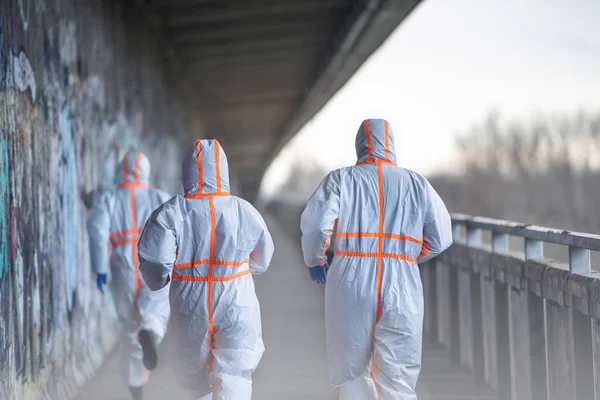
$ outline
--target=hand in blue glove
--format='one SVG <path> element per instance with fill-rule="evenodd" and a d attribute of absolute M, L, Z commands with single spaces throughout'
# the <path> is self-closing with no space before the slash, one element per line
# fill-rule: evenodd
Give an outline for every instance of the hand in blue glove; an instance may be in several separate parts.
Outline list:
<path fill-rule="evenodd" d="M 107 279 L 107 274 L 97 274 L 97 278 L 96 281 L 98 289 L 104 294 L 104 290 L 103 286 L 106 285 Z"/>
<path fill-rule="evenodd" d="M 325 284 L 326 282 L 326 277 L 329 266 L 326 262 L 325 264 L 321 266 L 321 265 L 309 268 L 309 273 L 312 280 L 320 284 Z"/>

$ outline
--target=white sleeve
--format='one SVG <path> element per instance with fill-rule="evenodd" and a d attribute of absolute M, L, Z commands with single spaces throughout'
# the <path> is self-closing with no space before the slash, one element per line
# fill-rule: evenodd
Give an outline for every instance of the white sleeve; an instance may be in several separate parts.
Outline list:
<path fill-rule="evenodd" d="M 326 252 L 330 244 L 330 239 L 333 232 L 334 226 L 339 215 L 340 195 L 340 171 L 336 170 L 327 175 L 318 187 L 308 202 L 302 215 L 301 221 L 302 241 L 302 249 L 305 262 L 308 267 L 312 267 L 320 265 L 324 265 L 327 260 Z"/>
<path fill-rule="evenodd" d="M 111 225 L 110 218 L 113 197 L 111 193 L 106 193 L 99 197 L 94 204 L 91 215 L 87 222 L 89 238 L 89 246 L 92 271 L 98 274 L 106 274 L 109 268 L 110 252 L 109 242 Z"/>
<path fill-rule="evenodd" d="M 259 221 L 258 229 L 261 230 L 258 242 L 256 246 L 250 255 L 250 270 L 253 275 L 259 275 L 265 272 L 269 267 L 274 251 L 274 244 L 270 233 L 261 215 L 258 215 Z"/>
<path fill-rule="evenodd" d="M 430 184 L 426 180 L 426 192 L 425 196 L 426 202 L 424 209 L 423 226 L 423 238 L 424 242 L 421 253 L 418 258 L 418 262 L 422 263 L 432 259 L 444 251 L 452 245 L 453 241 L 452 235 L 451 218 L 447 209 L 444 203 L 440 197 Z"/>
<path fill-rule="evenodd" d="M 139 253 L 140 271 L 148 287 L 154 291 L 158 290 L 166 286 L 170 281 L 170 277 L 177 255 L 177 227 L 180 215 L 176 203 L 176 197 L 172 201 L 166 202 L 154 211 L 146 223 L 138 245 Z"/>

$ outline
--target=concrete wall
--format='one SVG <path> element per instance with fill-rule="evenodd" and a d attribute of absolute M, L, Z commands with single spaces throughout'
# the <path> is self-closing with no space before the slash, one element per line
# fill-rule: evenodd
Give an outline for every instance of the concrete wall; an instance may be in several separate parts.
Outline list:
<path fill-rule="evenodd" d="M 68 399 L 93 372 L 114 343 L 116 326 L 110 297 L 99 295 L 90 271 L 85 224 L 95 193 L 112 186 L 116 164 L 127 150 L 142 149 L 155 165 L 153 179 L 162 189 L 179 190 L 179 145 L 173 137 L 186 129 L 183 97 L 165 64 L 164 46 L 146 27 L 135 9 L 126 9 L 111 2 L 98 0 L 0 0 L 0 305 L 0 399 Z"/>

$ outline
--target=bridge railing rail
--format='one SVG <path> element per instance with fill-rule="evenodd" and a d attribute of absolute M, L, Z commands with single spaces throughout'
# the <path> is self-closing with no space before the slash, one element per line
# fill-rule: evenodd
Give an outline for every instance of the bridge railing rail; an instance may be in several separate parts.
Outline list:
<path fill-rule="evenodd" d="M 523 400 L 600 400 L 600 325 L 600 274 L 592 270 L 592 251 L 600 251 L 600 235 L 573 232 L 486 218 L 453 214 L 453 231 L 455 243 L 448 251 L 421 268 L 425 295 L 425 334 L 450 349 L 454 361 L 471 369 L 476 378 L 487 383 L 497 394 L 500 399 Z M 562 263 L 545 257 L 544 244 L 561 245 L 568 251 L 568 263 Z M 523 240 L 522 246 L 512 246 L 516 240 Z"/>

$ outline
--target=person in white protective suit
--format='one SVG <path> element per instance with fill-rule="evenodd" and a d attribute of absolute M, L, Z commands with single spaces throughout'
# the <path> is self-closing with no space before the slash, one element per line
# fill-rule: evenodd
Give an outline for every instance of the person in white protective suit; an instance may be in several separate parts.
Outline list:
<path fill-rule="evenodd" d="M 261 329 L 260 309 L 251 274 L 257 275 L 267 271 L 274 249 L 271 236 L 261 215 L 247 202 L 229 193 L 228 163 L 224 152 L 217 140 L 198 140 L 185 156 L 182 165 L 182 179 L 185 195 L 172 198 L 152 213 L 144 229 L 139 245 L 140 266 L 143 277 L 151 289 L 158 291 L 171 281 L 170 298 L 171 305 L 170 342 L 176 378 L 179 384 L 191 391 L 195 398 L 222 400 L 238 400 L 251 399 L 252 386 L 251 375 L 258 365 L 264 351 Z"/>
<path fill-rule="evenodd" d="M 134 399 L 143 399 L 143 386 L 149 379 L 148 369 L 153 369 L 157 363 L 156 347 L 162 340 L 166 332 L 169 315 L 168 288 L 157 292 L 150 291 L 141 278 L 138 267 L 137 244 L 142 228 L 152 211 L 171 196 L 163 191 L 149 188 L 150 164 L 145 154 L 132 152 L 125 155 L 117 176 L 118 188 L 103 194 L 95 203 L 88 225 L 92 269 L 97 275 L 97 286 L 103 293 L 109 266 L 111 274 L 110 286 L 118 316 L 123 328 L 121 340 L 122 376 L 128 385 Z"/>
<path fill-rule="evenodd" d="M 380 119 L 372 119 L 363 121 L 356 137 L 357 165 L 333 171 L 322 182 L 307 204 L 301 218 L 302 244 L 305 261 L 314 280 L 325 283 L 326 331 L 329 370 L 332 386 L 340 388 L 340 399 L 416 400 L 415 388 L 420 371 L 422 343 L 423 294 L 418 265 L 438 255 L 452 244 L 451 219 L 443 202 L 425 178 L 415 172 L 397 167 L 392 130 L 388 122 Z M 336 231 L 334 258 L 328 270 L 326 253 L 334 227 Z"/>

